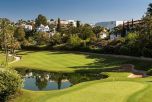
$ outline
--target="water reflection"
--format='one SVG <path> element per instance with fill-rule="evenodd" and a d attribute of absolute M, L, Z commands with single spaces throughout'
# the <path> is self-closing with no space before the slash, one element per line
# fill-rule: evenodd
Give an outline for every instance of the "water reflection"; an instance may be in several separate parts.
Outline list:
<path fill-rule="evenodd" d="M 69 73 L 65 73 L 49 72 L 37 70 L 21 69 L 16 69 L 19 73 L 20 74 L 23 76 L 24 82 L 24 89 L 32 90 L 37 91 L 55 90 L 63 89 L 66 88 L 71 87 L 71 86 L 82 82 L 94 80 L 98 80 L 106 77 L 108 76 L 105 76 L 99 73 L 82 72 Z"/>

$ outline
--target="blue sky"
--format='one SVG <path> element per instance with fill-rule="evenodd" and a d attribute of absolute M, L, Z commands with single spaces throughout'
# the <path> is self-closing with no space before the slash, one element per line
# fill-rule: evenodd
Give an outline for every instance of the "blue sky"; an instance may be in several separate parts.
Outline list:
<path fill-rule="evenodd" d="M 149 3 L 152 2 L 152 0 L 1 0 L 0 11 L 0 17 L 5 17 L 15 21 L 21 19 L 26 19 L 24 20 L 30 19 L 34 19 L 36 18 L 38 14 L 42 14 L 46 16 L 49 19 L 53 18 L 55 19 L 59 17 L 62 19 L 71 19 L 80 20 L 84 22 L 93 23 L 100 21 L 122 20 L 129 20 L 133 18 L 134 19 L 140 19 L 146 11 L 147 8 Z"/>

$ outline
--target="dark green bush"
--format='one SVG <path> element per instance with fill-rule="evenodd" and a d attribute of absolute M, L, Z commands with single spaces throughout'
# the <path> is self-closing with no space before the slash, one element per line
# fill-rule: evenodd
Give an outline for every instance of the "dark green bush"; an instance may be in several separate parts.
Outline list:
<path fill-rule="evenodd" d="M 144 47 L 142 51 L 142 56 L 147 57 L 152 57 L 152 49 L 149 49 Z"/>
<path fill-rule="evenodd" d="M 131 46 L 129 47 L 130 51 L 130 54 L 128 55 L 133 56 L 137 56 L 137 57 L 141 56 L 141 49 L 137 46 Z"/>
<path fill-rule="evenodd" d="M 104 54 L 114 54 L 114 51 L 115 47 L 113 46 L 107 46 L 103 47 L 103 50 Z"/>
<path fill-rule="evenodd" d="M 152 69 L 148 70 L 146 74 L 148 75 L 152 75 Z"/>
<path fill-rule="evenodd" d="M 126 46 L 121 46 L 119 50 L 119 53 L 122 55 L 129 55 L 130 52 L 128 47 Z"/>
<path fill-rule="evenodd" d="M 1 100 L 5 101 L 8 97 L 9 96 L 14 94 L 19 91 L 22 87 L 23 83 L 22 85 L 22 80 L 19 74 L 17 74 L 17 72 L 13 70 L 0 69 L 0 100 Z"/>

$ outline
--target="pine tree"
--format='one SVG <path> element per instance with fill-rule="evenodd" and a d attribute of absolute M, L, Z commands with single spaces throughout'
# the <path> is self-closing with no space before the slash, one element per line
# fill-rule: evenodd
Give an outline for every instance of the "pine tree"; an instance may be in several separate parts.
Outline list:
<path fill-rule="evenodd" d="M 80 26 L 80 21 L 77 21 L 76 24 L 77 28 L 81 27 Z"/>
<path fill-rule="evenodd" d="M 58 19 L 56 31 L 58 32 L 61 32 L 61 22 L 59 17 Z"/>

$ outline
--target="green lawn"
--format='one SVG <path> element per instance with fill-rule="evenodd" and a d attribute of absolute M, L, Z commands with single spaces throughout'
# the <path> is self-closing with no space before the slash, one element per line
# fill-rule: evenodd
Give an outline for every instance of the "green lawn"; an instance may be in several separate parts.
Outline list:
<path fill-rule="evenodd" d="M 152 77 L 134 79 L 130 79 L 126 77 L 131 73 L 122 73 L 108 72 L 109 78 L 102 80 L 87 82 L 81 83 L 67 89 L 52 91 L 41 91 L 35 92 L 33 91 L 23 90 L 23 94 L 15 99 L 14 98 L 14 102 L 151 102 L 152 92 Z M 22 60 L 18 62 L 11 64 L 10 66 L 14 68 L 23 68 L 36 69 L 52 71 L 67 71 L 69 72 L 77 70 L 90 70 L 95 69 L 94 70 L 98 69 L 113 68 L 121 65 L 122 64 L 133 64 L 137 67 L 135 68 L 143 69 L 147 70 L 151 68 L 152 65 L 151 62 L 135 60 L 118 58 L 102 56 L 97 55 L 93 54 L 84 54 L 65 52 L 53 52 L 43 51 L 39 52 L 26 51 L 22 52 L 18 52 L 19 55 L 22 56 Z"/>
<path fill-rule="evenodd" d="M 45 51 L 37 52 L 27 51 L 23 51 L 25 52 L 21 52 L 17 53 L 21 56 L 22 56 L 22 60 L 18 62 L 11 65 L 11 67 L 16 68 L 25 68 L 36 69 L 54 71 L 69 71 L 82 70 L 95 69 L 99 69 L 112 68 L 117 67 L 123 64 L 132 64 L 136 65 L 136 68 L 145 69 L 147 70 L 152 67 L 152 66 L 151 62 L 140 61 L 136 60 L 125 59 L 119 58 L 115 58 L 103 56 L 101 56 L 94 54 L 82 54 L 78 53 L 62 52 L 51 52 Z"/>

